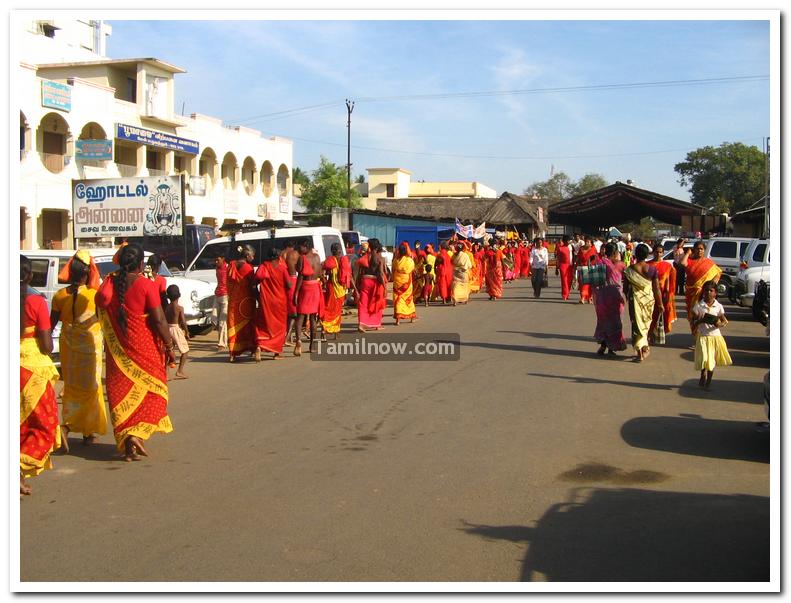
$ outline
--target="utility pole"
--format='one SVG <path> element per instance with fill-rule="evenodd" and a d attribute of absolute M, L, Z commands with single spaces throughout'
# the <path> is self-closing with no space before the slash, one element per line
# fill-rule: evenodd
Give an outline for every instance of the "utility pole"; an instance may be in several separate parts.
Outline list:
<path fill-rule="evenodd" d="M 765 184 L 764 207 L 764 229 L 763 236 L 769 239 L 769 179 L 770 157 L 770 148 L 769 137 L 766 138 L 765 163 Z"/>
<path fill-rule="evenodd" d="M 350 149 L 350 138 L 351 116 L 354 106 L 354 102 L 346 98 L 347 116 L 347 195 L 348 207 L 351 207 L 351 172 Z"/>

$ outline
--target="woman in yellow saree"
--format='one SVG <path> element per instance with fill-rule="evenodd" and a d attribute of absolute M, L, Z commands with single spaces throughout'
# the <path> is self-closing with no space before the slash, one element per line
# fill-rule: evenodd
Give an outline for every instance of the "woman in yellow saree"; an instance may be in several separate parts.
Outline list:
<path fill-rule="evenodd" d="M 468 273 L 469 277 L 469 292 L 472 294 L 479 292 L 481 287 L 481 278 L 479 268 L 471 246 L 469 242 L 465 242 L 465 252 L 470 260 L 471 267 Z"/>
<path fill-rule="evenodd" d="M 29 286 L 33 275 L 31 261 L 25 256 L 20 257 L 20 456 L 20 494 L 29 495 L 32 491 L 25 479 L 53 467 L 49 455 L 61 445 L 61 434 L 58 422 L 58 407 L 54 385 L 58 379 L 58 372 L 49 356 L 53 348 L 49 315 L 45 298 Z"/>
<path fill-rule="evenodd" d="M 657 278 L 656 268 L 647 263 L 648 247 L 644 245 L 638 245 L 635 253 L 636 263 L 624 269 L 624 277 L 628 283 L 629 312 L 631 321 L 632 343 L 635 350 L 635 361 L 640 362 L 646 358 L 650 352 L 648 338 L 653 316 L 655 304 L 662 307 L 662 299 Z"/>
<path fill-rule="evenodd" d="M 107 415 L 102 384 L 102 333 L 96 312 L 95 296 L 99 286 L 99 272 L 90 254 L 85 250 L 79 250 L 68 262 L 59 274 L 59 282 L 68 282 L 69 286 L 58 291 L 52 301 L 51 323 L 53 327 L 61 320 L 60 348 L 61 368 L 64 387 L 62 398 L 63 416 L 61 428 L 63 435 L 63 448 L 68 451 L 68 433 L 75 432 L 82 434 L 84 444 L 93 443 L 96 434 L 103 435 L 107 429 Z"/>
<path fill-rule="evenodd" d="M 392 267 L 394 310 L 395 325 L 399 325 L 400 320 L 409 319 L 413 322 L 416 317 L 416 312 L 413 293 L 413 275 L 415 268 L 415 264 L 413 260 L 407 243 L 402 243 L 398 250 L 397 257 L 393 260 Z"/>
<path fill-rule="evenodd" d="M 685 290 L 687 317 L 690 324 L 691 333 L 695 334 L 695 329 L 692 325 L 694 320 L 692 309 L 701 298 L 703 285 L 710 280 L 716 283 L 719 281 L 722 271 L 711 259 L 704 257 L 705 246 L 703 241 L 698 240 L 693 246 L 691 250 L 686 251 L 679 264 L 684 267 L 686 277 Z"/>

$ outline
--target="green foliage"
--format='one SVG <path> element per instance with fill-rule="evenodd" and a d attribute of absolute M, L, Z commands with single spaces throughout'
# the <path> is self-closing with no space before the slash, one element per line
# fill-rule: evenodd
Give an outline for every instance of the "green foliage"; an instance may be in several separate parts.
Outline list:
<path fill-rule="evenodd" d="M 292 178 L 294 184 L 300 185 L 303 189 L 307 187 L 310 183 L 310 179 L 308 175 L 299 167 L 295 167 L 293 171 Z"/>
<path fill-rule="evenodd" d="M 530 196 L 535 195 L 542 199 L 546 199 L 553 202 L 576 196 L 608 185 L 603 176 L 593 173 L 586 174 L 579 181 L 575 182 L 566 174 L 562 171 L 555 174 L 549 179 L 545 181 L 535 182 L 530 185 L 523 191 L 523 195 Z"/>
<path fill-rule="evenodd" d="M 630 233 L 633 240 L 641 239 L 644 240 L 652 240 L 656 238 L 656 225 L 652 217 L 644 217 L 638 224 L 630 223 L 619 225 L 616 228 L 624 234 Z"/>
<path fill-rule="evenodd" d="M 312 177 L 303 191 L 302 201 L 309 211 L 315 213 L 330 212 L 333 207 L 346 207 L 357 208 L 361 206 L 360 193 L 352 189 L 351 194 L 351 203 L 350 205 L 347 190 L 347 173 L 346 166 L 337 166 L 321 155 L 319 167 L 312 173 Z"/>
<path fill-rule="evenodd" d="M 705 146 L 687 154 L 685 161 L 675 164 L 674 169 L 679 175 L 678 183 L 689 188 L 692 201 L 707 208 L 712 208 L 717 212 L 735 213 L 748 208 L 763 197 L 765 188 L 766 166 L 765 155 L 759 148 L 738 143 L 729 143 L 725 142 L 718 147 Z"/>

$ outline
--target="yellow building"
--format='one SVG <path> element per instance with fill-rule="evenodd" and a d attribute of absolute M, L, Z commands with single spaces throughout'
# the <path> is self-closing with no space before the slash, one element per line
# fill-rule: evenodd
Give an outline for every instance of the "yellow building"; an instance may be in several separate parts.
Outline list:
<path fill-rule="evenodd" d="M 367 194 L 362 199 L 364 209 L 376 210 L 378 199 L 439 198 L 492 198 L 498 196 L 495 190 L 478 182 L 433 182 L 419 181 L 414 183 L 411 179 L 412 173 L 402 168 L 368 168 Z"/>

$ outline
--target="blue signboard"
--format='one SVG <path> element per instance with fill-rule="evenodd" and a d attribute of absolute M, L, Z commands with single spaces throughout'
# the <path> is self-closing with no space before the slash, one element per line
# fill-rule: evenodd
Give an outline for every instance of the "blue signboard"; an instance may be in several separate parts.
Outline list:
<path fill-rule="evenodd" d="M 176 135 L 118 123 L 116 126 L 116 138 L 142 144 L 161 147 L 169 149 L 197 155 L 199 152 L 199 142 L 182 138 Z"/>
<path fill-rule="evenodd" d="M 71 86 L 53 81 L 43 80 L 41 84 L 42 106 L 70 112 L 71 108 Z"/>
<path fill-rule="evenodd" d="M 76 140 L 75 158 L 82 160 L 112 160 L 112 141 L 103 139 L 91 140 Z"/>

